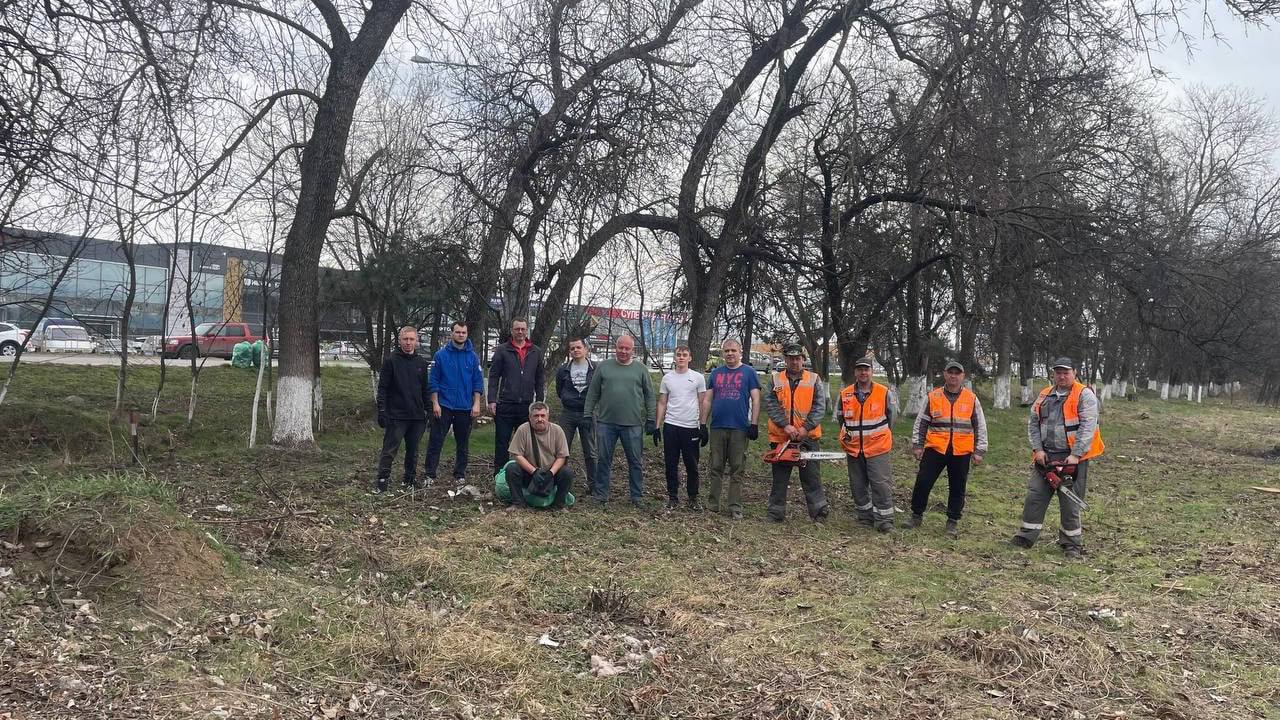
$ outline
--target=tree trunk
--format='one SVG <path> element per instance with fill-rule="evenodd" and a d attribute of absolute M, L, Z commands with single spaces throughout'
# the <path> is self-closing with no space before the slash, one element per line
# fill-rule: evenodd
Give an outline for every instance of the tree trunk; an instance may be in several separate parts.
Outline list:
<path fill-rule="evenodd" d="M 280 310 L 280 364 L 273 443 L 286 446 L 308 446 L 313 444 L 312 409 L 318 342 L 318 320 L 316 311 L 319 285 L 318 269 L 325 236 L 335 208 L 337 189 L 355 110 L 365 79 L 384 48 L 388 38 L 411 4 L 410 0 L 374 0 L 365 11 L 363 25 L 355 39 L 335 44 L 324 93 L 316 107 L 312 132 L 302 152 L 299 193 L 292 223 L 286 238 L 281 277 Z"/>

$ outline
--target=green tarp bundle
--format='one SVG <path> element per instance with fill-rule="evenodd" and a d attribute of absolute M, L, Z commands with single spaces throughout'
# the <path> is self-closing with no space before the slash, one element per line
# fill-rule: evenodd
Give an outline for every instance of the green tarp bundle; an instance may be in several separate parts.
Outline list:
<path fill-rule="evenodd" d="M 260 340 L 253 343 L 245 342 L 239 342 L 233 347 L 232 362 L 233 367 L 243 368 L 258 367 L 260 363 L 264 349 L 264 343 Z"/>

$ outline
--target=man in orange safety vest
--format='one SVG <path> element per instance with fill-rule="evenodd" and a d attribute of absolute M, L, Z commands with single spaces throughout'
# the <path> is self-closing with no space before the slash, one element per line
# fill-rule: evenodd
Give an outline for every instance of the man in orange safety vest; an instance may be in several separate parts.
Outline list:
<path fill-rule="evenodd" d="M 910 527 L 920 527 L 932 488 L 945 467 L 948 477 L 948 493 L 946 535 L 955 538 L 958 534 L 958 524 L 964 507 L 968 474 L 971 464 L 980 464 L 988 446 L 986 423 L 981 404 L 974 392 L 965 386 L 966 373 L 962 364 L 953 359 L 944 364 L 943 385 L 931 391 L 927 399 L 928 403 L 917 416 L 912 434 L 912 451 L 919 465 L 911 500 L 912 508 Z"/>
<path fill-rule="evenodd" d="M 1010 542 L 1016 547 L 1029 548 L 1036 542 L 1043 528 L 1043 521 L 1050 501 L 1056 491 L 1040 468 L 1051 462 L 1060 462 L 1077 467 L 1071 488 L 1078 497 L 1084 499 L 1090 459 L 1103 454 L 1104 445 L 1099 426 L 1099 401 L 1093 390 L 1077 381 L 1074 365 L 1069 357 L 1060 357 L 1052 362 L 1053 384 L 1043 390 L 1031 408 L 1028 424 L 1028 436 L 1036 466 L 1031 469 L 1020 529 Z M 1081 509 L 1076 502 L 1059 494 L 1060 523 L 1058 541 L 1068 559 L 1081 559 L 1083 551 Z"/>
<path fill-rule="evenodd" d="M 896 409 L 889 400 L 887 387 L 872 381 L 873 363 L 871 357 L 863 357 L 854 363 L 855 382 L 842 390 L 839 397 L 840 411 L 838 419 L 841 424 L 840 443 L 846 454 L 848 474 L 857 520 L 865 525 L 872 525 L 880 532 L 891 533 L 896 525 L 891 472 L 891 455 L 893 440 L 891 428 Z"/>

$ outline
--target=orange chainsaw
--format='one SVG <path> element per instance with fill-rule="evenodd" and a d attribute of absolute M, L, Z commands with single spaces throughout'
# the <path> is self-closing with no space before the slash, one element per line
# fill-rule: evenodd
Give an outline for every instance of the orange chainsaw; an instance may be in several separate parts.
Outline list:
<path fill-rule="evenodd" d="M 845 453 L 828 451 L 802 451 L 799 446 L 792 441 L 787 441 L 764 453 L 762 460 L 767 463 L 782 463 L 799 465 L 803 466 L 808 461 L 837 460 L 845 459 Z"/>

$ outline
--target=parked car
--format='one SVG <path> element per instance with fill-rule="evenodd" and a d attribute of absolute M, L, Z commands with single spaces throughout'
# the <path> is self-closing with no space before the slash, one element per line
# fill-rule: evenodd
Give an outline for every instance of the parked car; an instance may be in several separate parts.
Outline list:
<path fill-rule="evenodd" d="M 361 347 L 355 343 L 350 341 L 338 341 L 330 344 L 326 353 L 329 358 L 333 360 L 337 360 L 341 358 L 354 358 L 360 355 L 362 351 Z"/>
<path fill-rule="evenodd" d="M 235 345 L 241 342 L 255 342 L 261 338 L 253 333 L 249 325 L 245 323 L 203 323 L 196 326 L 194 338 L 190 335 L 166 337 L 162 355 L 166 358 L 179 358 L 188 359 L 199 356 L 214 356 L 230 359 Z"/>
<path fill-rule="evenodd" d="M 0 356 L 10 357 L 16 355 L 21 345 L 25 342 L 29 332 L 10 323 L 0 322 Z"/>
<path fill-rule="evenodd" d="M 45 352 L 66 352 L 89 353 L 94 351 L 95 345 L 87 329 L 76 320 L 65 318 L 44 318 L 36 327 L 32 334 L 31 348 Z"/>
<path fill-rule="evenodd" d="M 112 354 L 120 354 L 122 351 L 122 346 L 119 338 L 105 337 L 91 334 L 91 338 L 94 343 L 93 353 Z"/>
<path fill-rule="evenodd" d="M 655 355 L 651 357 L 651 364 L 655 369 L 662 370 L 669 370 L 674 368 L 674 352 L 659 355 Z"/>
<path fill-rule="evenodd" d="M 751 353 L 750 365 L 758 372 L 768 372 L 774 365 L 773 360 L 769 355 L 762 353 Z"/>

